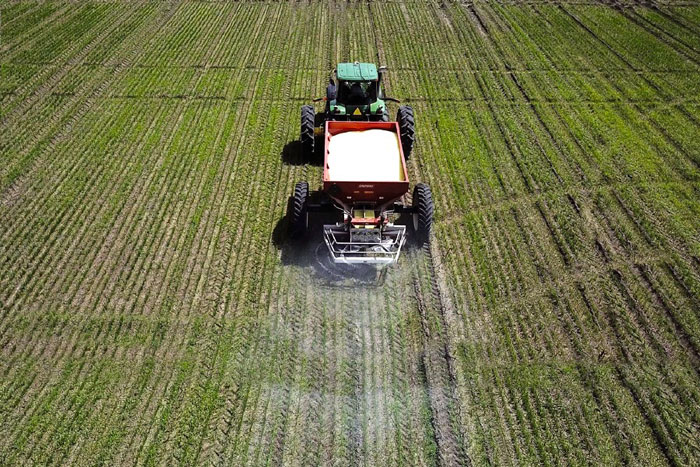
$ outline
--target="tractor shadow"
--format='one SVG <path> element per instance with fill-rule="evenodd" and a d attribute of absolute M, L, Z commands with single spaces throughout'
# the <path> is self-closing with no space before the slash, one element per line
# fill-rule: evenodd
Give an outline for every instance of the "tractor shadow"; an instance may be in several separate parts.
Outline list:
<path fill-rule="evenodd" d="M 323 166 L 323 159 L 322 155 L 323 151 L 323 145 L 324 141 L 322 136 L 316 136 L 314 153 L 309 157 L 304 154 L 302 145 L 300 140 L 289 141 L 284 147 L 281 154 L 281 159 L 284 165 L 298 166 L 309 165 L 319 167 Z"/>
<path fill-rule="evenodd" d="M 281 157 L 282 162 L 287 165 L 298 166 L 309 164 L 310 165 L 320 167 L 323 165 L 323 155 L 324 139 L 323 134 L 315 135 L 314 144 L 315 149 L 310 158 L 303 153 L 302 142 L 298 139 L 287 143 L 282 150 Z M 317 112 L 315 116 L 315 128 L 323 128 L 324 122 L 323 113 Z"/>
<path fill-rule="evenodd" d="M 304 157 L 302 151 L 302 145 L 299 140 L 295 140 L 287 143 L 284 147 L 281 154 L 281 159 L 283 163 L 287 165 L 298 166 L 305 165 L 306 161 L 305 162 Z"/>

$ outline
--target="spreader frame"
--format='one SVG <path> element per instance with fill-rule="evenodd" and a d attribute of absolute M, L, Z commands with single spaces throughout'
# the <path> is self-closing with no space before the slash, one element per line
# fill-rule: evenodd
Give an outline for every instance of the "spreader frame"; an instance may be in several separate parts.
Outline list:
<path fill-rule="evenodd" d="M 397 261 L 406 240 L 406 226 L 388 224 L 384 226 L 380 226 L 376 229 L 356 228 L 344 223 L 328 224 L 323 226 L 324 239 L 334 263 L 347 264 L 372 264 L 387 265 Z M 358 240 L 358 236 L 370 238 L 374 237 L 374 241 L 363 239 Z"/>

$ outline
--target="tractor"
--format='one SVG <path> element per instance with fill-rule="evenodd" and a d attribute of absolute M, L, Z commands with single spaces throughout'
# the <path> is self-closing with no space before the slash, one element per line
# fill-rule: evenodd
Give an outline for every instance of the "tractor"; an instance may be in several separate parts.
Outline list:
<path fill-rule="evenodd" d="M 386 102 L 400 102 L 396 99 L 385 96 L 383 86 L 383 76 L 388 68 L 384 66 L 377 68 L 375 64 L 354 62 L 352 63 L 339 63 L 331 73 L 325 97 L 314 99 L 314 102 L 325 101 L 324 111 L 317 114 L 313 105 L 303 105 L 301 111 L 301 132 L 300 139 L 304 158 L 310 158 L 314 154 L 315 136 L 323 133 L 323 126 L 326 121 L 382 121 L 387 123 L 390 119 Z M 400 129 L 400 136 L 404 157 L 409 160 L 415 137 L 415 122 L 412 108 L 407 105 L 399 107 L 396 119 Z"/>
<path fill-rule="evenodd" d="M 385 96 L 382 87 L 382 75 L 386 69 L 369 63 L 342 63 L 332 72 L 326 97 L 313 100 L 326 102 L 325 110 L 317 115 L 312 104 L 303 106 L 301 113 L 301 144 L 306 157 L 313 155 L 317 122 L 320 127 L 318 133 L 323 135 L 323 184 L 321 190 L 311 192 L 306 181 L 297 183 L 288 208 L 289 236 L 297 240 L 309 231 L 309 212 L 342 212 L 342 221 L 323 225 L 323 236 L 333 263 L 386 265 L 396 262 L 406 241 L 407 226 L 393 222 L 402 214 L 408 215 L 412 236 L 418 245 L 427 245 L 430 240 L 434 210 L 431 188 L 422 182 L 414 186 L 411 205 L 407 203 L 405 197 L 409 190 L 407 162 L 413 147 L 415 128 L 413 109 L 409 106 L 401 106 L 398 111 L 396 121 L 389 121 L 386 102 L 396 100 Z"/>

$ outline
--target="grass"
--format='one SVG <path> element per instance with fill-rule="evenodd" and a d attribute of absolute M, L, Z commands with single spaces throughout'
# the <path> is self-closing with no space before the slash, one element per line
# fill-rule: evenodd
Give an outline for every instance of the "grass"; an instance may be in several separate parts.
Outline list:
<path fill-rule="evenodd" d="M 699 50 L 700 8 L 671 0 L 653 5 L 625 2 L 615 6 L 586 2 L 234 2 L 39 2 L 19 0 L 0 5 L 0 350 L 0 464 L 137 463 L 448 465 L 465 464 L 694 464 L 700 450 L 700 236 Z M 436 203 L 436 228 L 430 249 L 408 249 L 397 265 L 380 275 L 344 277 L 325 269 L 318 237 L 296 246 L 282 238 L 287 198 L 297 180 L 320 185 L 321 167 L 286 163 L 282 148 L 298 138 L 298 108 L 323 92 L 329 69 L 347 59 L 388 64 L 387 93 L 415 107 L 418 140 L 409 167 L 410 180 L 430 183 Z"/>

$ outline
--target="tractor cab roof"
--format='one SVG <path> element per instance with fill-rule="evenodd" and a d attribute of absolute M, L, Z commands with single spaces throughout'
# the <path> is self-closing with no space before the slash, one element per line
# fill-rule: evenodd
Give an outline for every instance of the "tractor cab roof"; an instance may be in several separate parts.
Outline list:
<path fill-rule="evenodd" d="M 378 78 L 378 73 L 375 64 L 354 62 L 355 63 L 339 63 L 336 71 L 338 80 L 343 81 L 376 81 Z"/>

